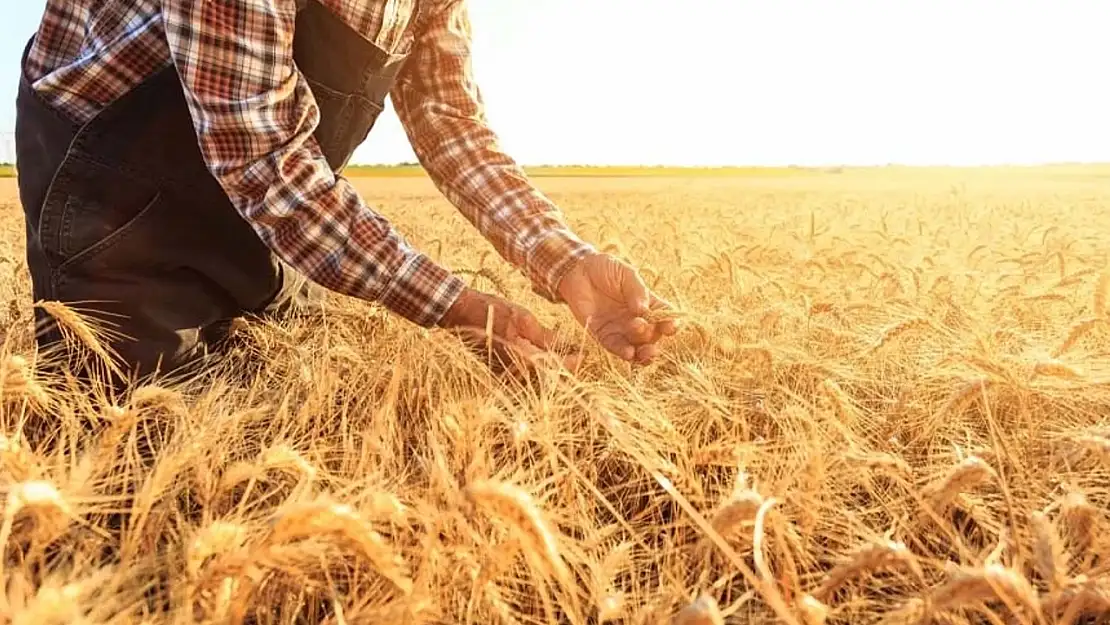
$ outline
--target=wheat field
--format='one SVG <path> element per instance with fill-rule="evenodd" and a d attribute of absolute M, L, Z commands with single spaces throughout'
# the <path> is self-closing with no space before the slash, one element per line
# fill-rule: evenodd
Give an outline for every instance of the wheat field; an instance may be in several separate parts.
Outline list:
<path fill-rule="evenodd" d="M 1110 169 L 1072 167 L 1005 170 L 849 170 L 782 177 L 538 178 L 581 235 L 638 265 L 648 283 L 685 313 L 683 328 L 649 367 L 629 367 L 584 340 L 567 313 L 539 299 L 423 178 L 361 179 L 358 187 L 417 245 L 485 290 L 503 290 L 586 350 L 578 374 L 552 372 L 528 387 L 496 378 L 450 337 L 414 328 L 369 305 L 333 296 L 324 318 L 241 325 L 239 348 L 194 381 L 145 385 L 116 400 L 74 391 L 66 380 L 35 371 L 21 221 L 14 181 L 0 179 L 0 318 L 4 332 L 0 398 L 4 623 L 65 623 L 661 623 L 1096 623 L 1110 619 L 1110 257 Z"/>

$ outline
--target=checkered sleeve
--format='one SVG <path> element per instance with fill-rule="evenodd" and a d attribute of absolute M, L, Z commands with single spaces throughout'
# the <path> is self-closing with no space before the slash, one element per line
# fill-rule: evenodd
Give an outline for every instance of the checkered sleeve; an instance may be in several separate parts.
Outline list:
<path fill-rule="evenodd" d="M 402 77 L 390 96 L 417 157 L 437 187 L 483 235 L 504 259 L 528 276 L 537 292 L 554 302 L 557 283 L 575 261 L 594 249 L 575 235 L 567 225 L 559 209 L 531 183 L 517 163 L 501 149 L 497 136 L 487 123 L 483 101 L 471 67 L 471 25 L 464 0 L 447 0 L 425 18 Z"/>
<path fill-rule="evenodd" d="M 427 328 L 437 323 L 464 287 L 461 280 L 423 254 L 409 247 L 386 219 L 369 208 L 348 181 L 333 174 L 312 134 L 320 113 L 302 75 L 293 67 L 292 46 L 297 0 L 260 0 L 224 1 L 164 0 L 162 14 L 170 52 L 182 81 L 204 158 L 232 201 L 262 239 L 280 257 L 314 281 L 334 291 L 379 303 L 406 319 Z"/>

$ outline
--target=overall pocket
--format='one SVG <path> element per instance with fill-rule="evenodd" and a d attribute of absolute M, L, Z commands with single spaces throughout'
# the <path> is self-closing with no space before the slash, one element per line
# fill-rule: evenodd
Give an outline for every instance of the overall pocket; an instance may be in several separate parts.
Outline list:
<path fill-rule="evenodd" d="M 79 264 L 99 263 L 114 246 L 123 234 L 148 221 L 162 196 L 158 186 L 142 177 L 99 162 L 86 156 L 71 152 L 59 168 L 44 198 L 38 234 L 45 251 L 52 261 L 56 273 Z"/>
<path fill-rule="evenodd" d="M 346 94 L 325 85 L 313 79 L 305 77 L 320 111 L 320 121 L 314 135 L 332 169 L 337 172 L 343 168 L 354 152 L 366 139 L 371 129 L 384 107 L 372 101 L 362 94 Z"/>

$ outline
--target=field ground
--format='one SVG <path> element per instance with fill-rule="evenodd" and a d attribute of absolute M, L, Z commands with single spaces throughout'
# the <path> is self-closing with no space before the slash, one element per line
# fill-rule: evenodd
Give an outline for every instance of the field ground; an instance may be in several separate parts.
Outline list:
<path fill-rule="evenodd" d="M 247 622 L 406 623 L 669 623 L 674 613 L 715 604 L 726 622 L 874 623 L 1083 623 L 1110 616 L 1110 319 L 1107 315 L 1110 169 L 1092 167 L 982 170 L 900 169 L 781 176 L 543 177 L 536 182 L 563 207 L 578 233 L 633 260 L 656 289 L 689 314 L 658 363 L 638 369 L 619 364 L 588 343 L 578 379 L 555 375 L 526 390 L 496 380 L 448 337 L 415 329 L 372 307 L 337 297 L 326 319 L 243 328 L 244 344 L 202 382 L 139 388 L 118 406 L 76 394 L 32 371 L 28 290 L 14 180 L 0 181 L 0 304 L 0 327 L 7 327 L 0 408 L 5 592 L 0 607 L 29 623 Z M 454 269 L 489 269 L 511 295 L 571 338 L 576 333 L 565 312 L 541 302 L 422 177 L 360 179 L 356 184 L 416 244 Z M 20 433 L 46 417 L 55 435 L 33 446 Z"/>
<path fill-rule="evenodd" d="M 692 177 L 781 176 L 805 175 L 819 170 L 809 170 L 801 168 L 777 167 L 726 167 L 718 168 L 696 167 L 574 166 L 539 166 L 526 168 L 528 175 L 534 178 L 547 177 L 640 177 L 669 176 Z M 421 177 L 427 175 L 421 166 L 408 164 L 395 166 L 351 165 L 344 172 L 347 177 L 353 178 L 376 177 L 402 178 Z M 15 168 L 10 165 L 0 164 L 0 178 L 15 176 Z M 839 168 L 828 168 L 832 171 Z"/>
<path fill-rule="evenodd" d="M 910 168 L 899 166 L 873 167 L 681 167 L 666 166 L 650 167 L 626 166 L 536 166 L 525 168 L 531 178 L 631 177 L 732 178 L 807 177 L 842 174 L 861 175 L 882 175 L 911 173 L 915 176 L 934 174 L 950 177 L 960 177 L 968 174 L 968 168 L 920 167 Z M 1110 177 L 1110 165 L 1073 165 L 1063 164 L 1034 167 L 1014 166 L 976 168 L 976 175 L 987 173 L 1024 176 L 1034 170 L 1039 178 L 1048 175 Z M 382 177 L 393 178 L 422 178 L 427 174 L 418 165 L 351 165 L 343 172 L 350 178 Z M 0 164 L 0 178 L 14 177 L 15 169 L 10 165 Z"/>

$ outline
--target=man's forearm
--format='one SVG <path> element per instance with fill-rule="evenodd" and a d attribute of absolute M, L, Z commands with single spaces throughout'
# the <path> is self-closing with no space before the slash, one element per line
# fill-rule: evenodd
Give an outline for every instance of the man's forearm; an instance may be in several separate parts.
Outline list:
<path fill-rule="evenodd" d="M 526 176 L 520 167 L 497 144 L 497 137 L 484 121 L 440 113 L 432 107 L 407 108 L 403 99 L 397 109 L 413 140 L 414 149 L 432 180 L 447 200 L 490 242 L 501 257 L 525 274 L 540 293 L 552 300 L 558 281 L 574 261 L 594 251 L 593 247 L 576 235 L 566 222 L 562 213 Z M 464 144 L 466 149 L 452 150 L 452 144 Z"/>
<path fill-rule="evenodd" d="M 594 250 L 571 231 L 558 208 L 530 182 L 519 165 L 498 146 L 498 139 L 485 118 L 483 103 L 470 64 L 470 25 L 465 2 L 458 0 L 447 3 L 435 14 L 429 16 L 414 46 L 413 57 L 392 95 L 394 106 L 418 158 L 439 190 L 478 229 L 502 257 L 527 275 L 538 292 L 555 300 L 555 286 L 573 262 Z"/>
<path fill-rule="evenodd" d="M 259 167 L 265 174 L 253 174 L 228 184 L 240 210 L 274 252 L 315 282 L 337 292 L 380 304 L 409 321 L 425 327 L 434 326 L 454 301 L 463 285 L 462 281 L 422 253 L 408 246 L 386 219 L 366 206 L 353 186 L 346 179 L 333 177 L 325 162 L 311 146 L 305 146 L 284 156 L 271 167 Z"/>

